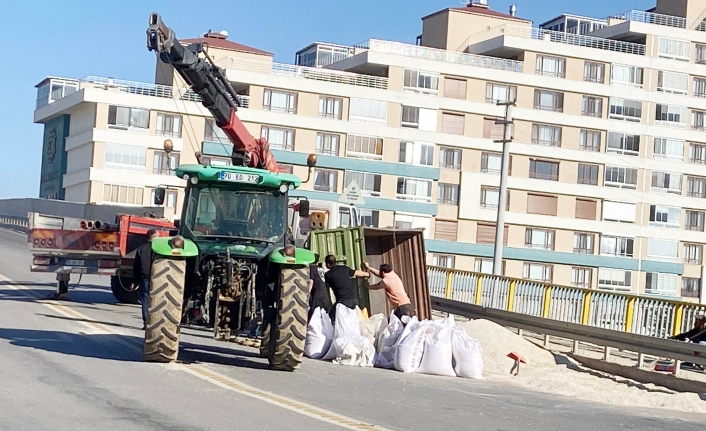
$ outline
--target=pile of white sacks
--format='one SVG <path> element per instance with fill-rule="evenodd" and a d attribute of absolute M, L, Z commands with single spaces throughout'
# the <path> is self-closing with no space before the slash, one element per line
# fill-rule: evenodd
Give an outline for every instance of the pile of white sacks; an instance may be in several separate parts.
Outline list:
<path fill-rule="evenodd" d="M 452 316 L 438 321 L 423 320 L 419 321 L 415 316 L 405 324 L 392 313 L 389 322 L 381 313 L 364 320 L 360 309 L 352 310 L 339 304 L 336 311 L 335 329 L 327 313 L 321 307 L 315 310 L 307 329 L 305 355 L 311 358 L 324 360 L 346 365 L 394 369 L 407 373 L 417 373 L 448 376 L 456 376 L 475 379 L 483 379 L 483 361 L 480 343 L 471 337 L 461 328 L 456 326 Z"/>

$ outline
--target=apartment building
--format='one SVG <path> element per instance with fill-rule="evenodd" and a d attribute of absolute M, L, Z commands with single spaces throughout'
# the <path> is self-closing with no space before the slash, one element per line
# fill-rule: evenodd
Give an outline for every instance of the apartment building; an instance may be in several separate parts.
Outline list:
<path fill-rule="evenodd" d="M 514 6 L 507 14 L 481 4 L 447 8 L 422 18 L 422 33 L 414 43 L 373 40 L 351 47 L 316 42 L 297 53 L 295 64 L 277 64 L 270 53 L 235 43 L 215 32 L 183 43 L 203 42 L 247 105 L 238 113 L 253 135 L 267 137 L 282 169 L 306 177 L 306 154 L 316 152 L 320 158 L 312 182 L 304 185 L 301 193 L 312 199 L 336 200 L 348 182 L 355 178 L 365 192 L 364 220 L 367 225 L 424 228 L 430 264 L 491 273 L 499 178 L 502 128 L 494 122 L 505 114 L 498 101 L 515 100 L 503 270 L 507 276 L 573 286 L 706 302 L 703 292 L 706 197 L 706 0 L 659 0 L 653 10 L 623 12 L 603 19 L 564 14 L 538 26 L 517 16 Z M 35 122 L 45 124 L 41 196 L 96 203 L 150 204 L 152 190 L 160 184 L 183 185 L 169 170 L 179 163 L 193 163 L 198 149 L 215 163 L 228 163 L 229 144 L 198 100 L 168 66 L 157 62 L 155 85 L 92 77 L 78 80 L 50 77 L 39 83 Z M 172 217 L 178 217 L 183 196 L 175 191 L 166 201 Z M 171 138 L 176 152 L 168 165 L 161 144 Z"/>

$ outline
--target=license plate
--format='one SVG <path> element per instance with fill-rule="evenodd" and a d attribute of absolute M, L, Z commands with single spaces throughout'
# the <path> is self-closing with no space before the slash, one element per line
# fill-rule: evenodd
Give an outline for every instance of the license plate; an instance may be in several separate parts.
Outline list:
<path fill-rule="evenodd" d="M 68 259 L 65 261 L 65 265 L 70 266 L 82 266 L 85 264 L 85 260 L 80 260 Z"/>
<path fill-rule="evenodd" d="M 257 184 L 260 180 L 260 175 L 250 174 L 234 173 L 222 171 L 220 173 L 220 180 L 223 181 L 236 182 Z"/>

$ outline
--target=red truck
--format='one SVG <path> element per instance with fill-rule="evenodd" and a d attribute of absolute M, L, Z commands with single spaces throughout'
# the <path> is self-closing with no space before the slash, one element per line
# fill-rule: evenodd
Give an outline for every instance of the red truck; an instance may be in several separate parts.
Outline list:
<path fill-rule="evenodd" d="M 157 230 L 161 236 L 168 236 L 171 230 L 175 230 L 175 225 L 166 219 L 124 214 L 117 214 L 111 222 L 33 213 L 28 213 L 28 248 L 34 257 L 30 268 L 32 272 L 49 272 L 57 274 L 57 292 L 49 297 L 53 299 L 68 299 L 68 287 L 71 274 L 90 274 L 111 276 L 111 289 L 117 301 L 123 303 L 139 303 L 139 291 L 131 289 L 133 261 L 136 249 L 147 241 L 146 232 L 151 229 Z"/>

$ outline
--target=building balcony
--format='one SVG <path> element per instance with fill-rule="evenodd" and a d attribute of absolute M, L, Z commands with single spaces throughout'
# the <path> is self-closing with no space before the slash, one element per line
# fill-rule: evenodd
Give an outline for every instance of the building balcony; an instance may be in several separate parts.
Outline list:
<path fill-rule="evenodd" d="M 700 31 L 706 31 L 706 24 L 704 20 L 706 17 L 706 12 L 698 19 L 694 20 L 688 20 L 687 18 L 637 10 L 632 10 L 614 15 L 607 18 L 610 26 L 622 21 L 629 21 L 677 28 Z"/>

